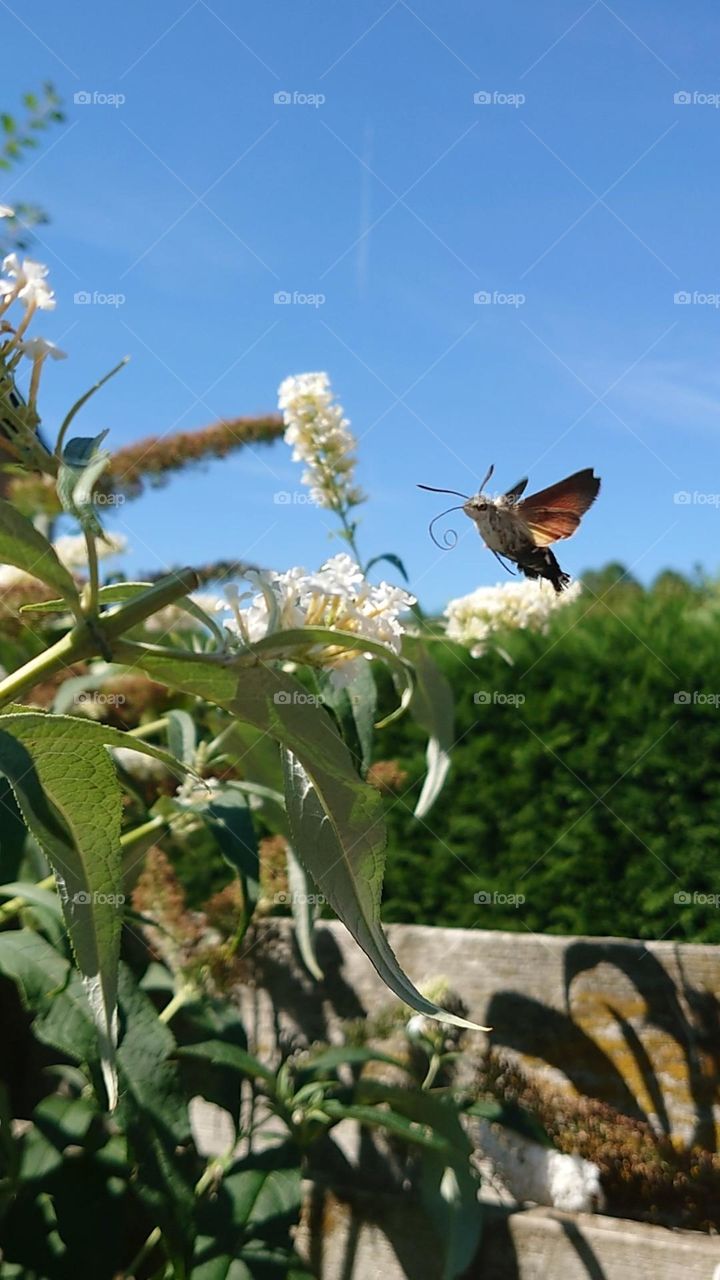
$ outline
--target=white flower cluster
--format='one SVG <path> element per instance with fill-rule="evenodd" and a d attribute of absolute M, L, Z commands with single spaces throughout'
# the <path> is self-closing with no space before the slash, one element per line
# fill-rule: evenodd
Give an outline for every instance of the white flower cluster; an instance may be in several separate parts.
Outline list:
<path fill-rule="evenodd" d="M 53 343 L 41 337 L 26 339 L 25 334 L 36 310 L 53 310 L 55 306 L 55 295 L 47 282 L 48 268 L 43 264 L 28 258 L 21 260 L 15 252 L 4 257 L 0 279 L 0 327 L 4 336 L 0 346 L 0 409 L 3 401 L 17 410 L 18 395 L 14 385 L 15 368 L 22 355 L 32 361 L 32 371 L 28 398 L 30 411 L 34 414 L 43 364 L 48 357 L 58 360 L 65 358 L 65 354 Z M 15 302 L 21 303 L 24 309 L 22 317 L 15 327 L 2 317 Z M 0 218 L 13 217 L 13 210 L 6 206 L 0 206 Z M 32 432 L 35 424 L 31 421 L 29 427 Z"/>
<path fill-rule="evenodd" d="M 383 581 L 376 586 L 369 583 L 355 561 L 345 553 L 340 553 L 326 561 L 316 573 L 308 573 L 304 568 L 294 568 L 286 572 L 253 575 L 259 588 L 247 608 L 238 608 L 241 597 L 233 601 L 235 620 L 225 625 L 245 644 L 256 642 L 267 634 L 303 627 L 328 627 L 383 644 L 398 654 L 404 629 L 398 617 L 415 603 L 415 598 L 403 589 Z M 342 671 L 346 678 L 351 678 L 353 664 L 372 654 L 362 655 L 339 646 L 309 645 L 307 651 L 296 659 Z"/>
<path fill-rule="evenodd" d="M 55 306 L 55 296 L 46 281 L 48 269 L 45 265 L 30 259 L 20 260 L 14 252 L 4 258 L 2 265 L 4 277 L 0 277 L 0 295 L 3 310 L 17 298 L 29 309 L 53 310 Z"/>
<path fill-rule="evenodd" d="M 302 482 L 310 487 L 312 500 L 321 507 L 337 510 L 346 510 L 362 501 L 364 495 L 353 484 L 353 475 L 356 464 L 354 453 L 356 442 L 340 405 L 335 402 L 327 373 L 317 372 L 287 377 L 279 388 L 279 407 L 283 413 L 286 428 L 284 438 L 286 443 L 293 447 L 293 460 L 305 463 L 307 468 L 302 477 Z"/>
<path fill-rule="evenodd" d="M 447 622 L 446 633 L 449 638 L 469 648 L 473 657 L 481 657 L 486 651 L 490 637 L 499 632 L 510 629 L 545 630 L 555 610 L 575 601 L 581 592 L 581 583 L 575 581 L 563 593 L 556 593 L 550 584 L 543 581 L 522 580 L 515 583 L 499 584 L 493 587 L 480 587 L 470 594 L 450 601 L 444 612 Z"/>

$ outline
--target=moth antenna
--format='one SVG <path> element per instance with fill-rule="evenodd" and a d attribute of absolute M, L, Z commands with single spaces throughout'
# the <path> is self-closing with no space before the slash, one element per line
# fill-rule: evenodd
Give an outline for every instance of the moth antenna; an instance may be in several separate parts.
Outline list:
<path fill-rule="evenodd" d="M 418 484 L 417 487 L 427 491 L 449 494 L 462 497 L 466 501 L 470 500 L 469 495 L 465 495 L 457 491 L 441 488 L 436 488 L 432 486 L 428 486 L 423 484 Z"/>
<path fill-rule="evenodd" d="M 455 510 L 462 510 L 463 506 L 454 506 L 447 509 L 435 517 L 431 521 L 428 527 L 431 538 L 435 545 L 444 550 L 449 550 L 454 548 L 458 541 L 458 535 L 456 531 L 452 529 L 446 530 L 441 541 L 436 538 L 433 531 L 433 526 L 446 515 Z"/>
<path fill-rule="evenodd" d="M 494 464 L 491 464 L 489 469 L 479 488 L 479 492 L 483 492 L 484 488 L 491 478 L 494 472 Z"/>

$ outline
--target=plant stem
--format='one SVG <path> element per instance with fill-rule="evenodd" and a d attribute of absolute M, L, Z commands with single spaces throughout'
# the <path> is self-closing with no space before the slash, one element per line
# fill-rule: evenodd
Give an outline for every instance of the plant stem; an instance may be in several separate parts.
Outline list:
<path fill-rule="evenodd" d="M 162 1233 L 160 1227 L 155 1227 L 146 1240 L 124 1273 L 125 1280 L 133 1280 L 139 1268 L 161 1239 Z"/>
<path fill-rule="evenodd" d="M 153 613 L 197 587 L 197 577 L 193 569 L 186 569 L 169 576 L 118 609 L 106 615 L 99 615 L 92 628 L 85 624 L 76 626 L 59 641 L 0 682 L 0 708 L 12 701 L 22 692 L 75 661 L 86 660 L 96 656 L 101 643 L 110 642 L 121 636 Z"/>
<path fill-rule="evenodd" d="M 189 984 L 186 984 L 180 988 L 166 1006 L 162 1009 L 158 1015 L 159 1020 L 167 1024 L 177 1012 L 195 996 L 196 992 L 195 987 Z"/>
<path fill-rule="evenodd" d="M 4 922 L 20 911 L 27 904 L 29 900 L 22 895 L 20 895 L 7 901 L 4 905 L 0 906 L 0 923 Z M 43 889 L 51 889 L 55 883 L 54 873 L 50 875 L 35 884 L 34 888 Z"/>
<path fill-rule="evenodd" d="M 87 589 L 86 609 L 90 616 L 97 616 L 99 595 L 99 575 L 96 536 L 87 530 L 84 530 L 88 558 L 89 578 Z"/>
<path fill-rule="evenodd" d="M 168 717 L 162 717 L 155 720 L 140 724 L 134 728 L 127 731 L 128 735 L 143 738 L 147 738 L 165 729 L 168 723 Z"/>
<path fill-rule="evenodd" d="M 57 671 L 73 662 L 91 657 L 93 650 L 89 634 L 83 629 L 75 628 L 60 640 L 0 682 L 0 708 L 12 701 L 21 693 Z"/>

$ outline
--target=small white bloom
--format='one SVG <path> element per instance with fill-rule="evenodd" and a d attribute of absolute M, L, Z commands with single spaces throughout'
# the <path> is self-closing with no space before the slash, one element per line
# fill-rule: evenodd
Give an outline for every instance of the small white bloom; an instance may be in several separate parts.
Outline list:
<path fill-rule="evenodd" d="M 8 206 L 0 204 L 0 218 L 11 218 L 15 216 L 15 210 Z"/>
<path fill-rule="evenodd" d="M 45 281 L 49 270 L 45 265 L 30 259 L 19 260 L 17 254 L 11 253 L 3 260 L 2 269 L 10 279 L 0 279 L 0 295 L 7 299 L 18 298 L 27 306 L 32 306 L 44 310 L 52 310 L 55 306 L 54 294 Z"/>
<path fill-rule="evenodd" d="M 294 568 L 284 573 L 253 575 L 259 589 L 247 607 L 239 608 L 240 598 L 234 604 L 235 619 L 225 625 L 245 643 L 254 643 L 268 634 L 304 627 L 331 628 L 378 642 L 399 653 L 404 629 L 398 617 L 415 603 L 415 598 L 406 591 L 385 582 L 375 585 L 370 584 L 355 561 L 343 552 L 326 561 L 318 571 L 311 573 L 302 568 Z M 310 644 L 305 659 L 321 666 L 336 669 L 342 684 L 347 683 L 359 660 L 373 656 L 337 646 L 315 645 Z"/>
<path fill-rule="evenodd" d="M 292 460 L 306 463 L 301 482 L 310 487 L 312 500 L 322 507 L 338 510 L 353 506 L 363 500 L 363 495 L 353 484 L 353 475 L 356 464 L 354 453 L 356 442 L 340 405 L 335 402 L 327 373 L 317 372 L 287 377 L 279 388 L 279 407 L 283 412 L 286 428 L 284 439 L 293 449 Z"/>
<path fill-rule="evenodd" d="M 54 541 L 53 546 L 59 558 L 68 570 L 81 569 L 87 567 L 87 548 L 84 535 L 62 535 Z M 113 534 L 107 534 L 105 539 L 97 538 L 96 543 L 98 559 L 105 559 L 123 553 L 127 547 L 127 540 L 123 535 Z"/>
<path fill-rule="evenodd" d="M 42 337 L 35 337 L 25 341 L 20 344 L 20 348 L 21 352 L 33 360 L 49 357 L 55 360 L 61 360 L 67 358 L 67 354 L 58 347 L 52 342 Z"/>
<path fill-rule="evenodd" d="M 443 613 L 448 620 L 446 630 L 447 637 L 469 648 L 473 657 L 480 657 L 486 652 L 490 638 L 495 634 L 510 629 L 527 629 L 535 631 L 545 631 L 555 610 L 576 601 L 582 589 L 580 582 L 574 582 L 563 593 L 556 593 L 550 584 L 543 581 L 523 580 L 516 583 L 498 584 L 493 587 L 481 587 L 466 596 L 451 600 Z"/>

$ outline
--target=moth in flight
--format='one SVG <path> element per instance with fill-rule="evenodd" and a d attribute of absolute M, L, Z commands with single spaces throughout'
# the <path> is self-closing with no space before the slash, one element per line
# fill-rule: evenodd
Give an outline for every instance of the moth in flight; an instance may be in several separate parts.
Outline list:
<path fill-rule="evenodd" d="M 504 494 L 494 497 L 482 492 L 495 470 L 491 466 L 476 496 L 470 497 L 459 492 L 422 485 L 417 486 L 428 491 L 453 494 L 464 499 L 462 506 L 451 507 L 432 520 L 429 527 L 432 540 L 443 549 L 449 549 L 457 543 L 457 535 L 453 530 L 447 531 L 441 543 L 435 537 L 432 526 L 451 511 L 461 509 L 476 525 L 479 533 L 486 545 L 509 572 L 514 572 L 503 562 L 507 560 L 515 564 L 526 577 L 533 579 L 546 578 L 558 593 L 568 586 L 570 579 L 561 569 L 549 544 L 570 537 L 578 528 L 581 518 L 593 503 L 600 489 L 600 479 L 595 476 L 592 468 L 586 468 L 530 496 L 522 498 L 528 481 L 525 477 Z"/>

